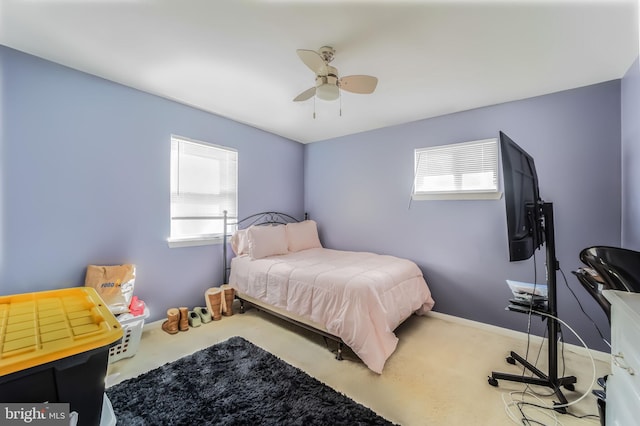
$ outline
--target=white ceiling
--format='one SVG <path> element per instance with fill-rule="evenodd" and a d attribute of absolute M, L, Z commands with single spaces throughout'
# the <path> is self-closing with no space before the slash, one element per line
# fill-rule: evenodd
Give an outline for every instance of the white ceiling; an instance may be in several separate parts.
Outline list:
<path fill-rule="evenodd" d="M 621 78 L 638 55 L 638 16 L 636 0 L 518 0 L 384 1 L 276 0 L 266 1 L 214 0 L 0 0 L 0 44 L 211 112 L 304 143 L 316 141 L 508 101 L 515 100 Z M 296 49 L 317 49 L 326 44 L 334 47 L 337 53 L 332 63 L 342 75 L 367 74 L 379 77 L 378 88 L 369 96 L 342 92 L 342 117 L 339 102 L 315 101 L 317 117 L 313 119 L 314 99 L 294 104 L 291 99 L 314 84 L 314 74 L 297 58 Z"/>

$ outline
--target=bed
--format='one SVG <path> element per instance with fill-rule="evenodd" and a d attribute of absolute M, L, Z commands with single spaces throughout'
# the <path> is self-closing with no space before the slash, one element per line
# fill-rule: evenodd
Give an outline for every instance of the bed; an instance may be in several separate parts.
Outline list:
<path fill-rule="evenodd" d="M 293 217 L 277 212 L 258 213 L 231 224 L 237 227 L 230 239 L 230 244 L 235 255 L 230 262 L 228 282 L 235 290 L 242 307 L 247 303 L 320 334 L 339 343 L 338 356 L 340 360 L 342 344 L 346 344 L 372 371 L 381 374 L 385 363 L 399 342 L 393 330 L 414 313 L 422 315 L 433 308 L 434 302 L 421 271 L 414 262 L 396 257 L 365 252 L 343 251 L 323 248 L 318 238 L 317 225 L 313 220 L 298 221 Z M 225 279 L 227 274 L 226 242 L 224 247 Z M 229 239 L 225 232 L 225 242 Z"/>

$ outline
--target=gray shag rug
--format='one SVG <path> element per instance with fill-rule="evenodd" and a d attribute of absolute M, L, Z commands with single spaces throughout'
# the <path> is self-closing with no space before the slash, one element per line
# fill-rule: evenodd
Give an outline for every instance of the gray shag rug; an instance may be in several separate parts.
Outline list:
<path fill-rule="evenodd" d="M 108 388 L 106 392 L 112 404 L 118 425 L 140 425 L 388 425 L 392 424 L 368 408 L 359 404 L 241 337 L 233 337 L 225 341 Z"/>

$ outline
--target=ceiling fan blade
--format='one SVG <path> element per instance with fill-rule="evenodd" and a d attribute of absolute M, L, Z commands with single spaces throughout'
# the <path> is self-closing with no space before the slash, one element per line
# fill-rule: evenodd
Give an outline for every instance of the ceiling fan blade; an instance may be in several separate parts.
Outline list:
<path fill-rule="evenodd" d="M 311 87 L 313 88 L 308 89 L 301 93 L 295 98 L 292 100 L 295 102 L 304 101 L 310 98 L 316 94 L 316 87 Z"/>
<path fill-rule="evenodd" d="M 363 94 L 367 94 L 372 93 L 375 89 L 377 85 L 378 80 L 376 77 L 365 75 L 352 75 L 340 78 L 339 83 L 340 88 L 346 91 L 356 93 Z"/>
<path fill-rule="evenodd" d="M 321 74 L 325 67 L 325 63 L 321 56 L 317 52 L 312 50 L 298 49 L 297 52 L 298 55 L 305 65 L 306 65 L 317 75 Z"/>

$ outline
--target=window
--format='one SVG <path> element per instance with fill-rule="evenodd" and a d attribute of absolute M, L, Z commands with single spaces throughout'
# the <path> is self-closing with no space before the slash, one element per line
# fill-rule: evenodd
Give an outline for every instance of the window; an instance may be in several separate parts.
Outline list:
<path fill-rule="evenodd" d="M 498 157 L 497 138 L 478 141 L 416 149 L 415 154 L 415 174 L 413 199 L 497 199 L 502 196 L 498 189 Z"/>
<path fill-rule="evenodd" d="M 219 242 L 223 234 L 223 213 L 226 209 L 229 219 L 237 219 L 237 151 L 227 148 L 172 136 L 171 143 L 171 195 L 171 228 L 169 242 L 170 247 L 189 245 L 201 245 Z"/>

